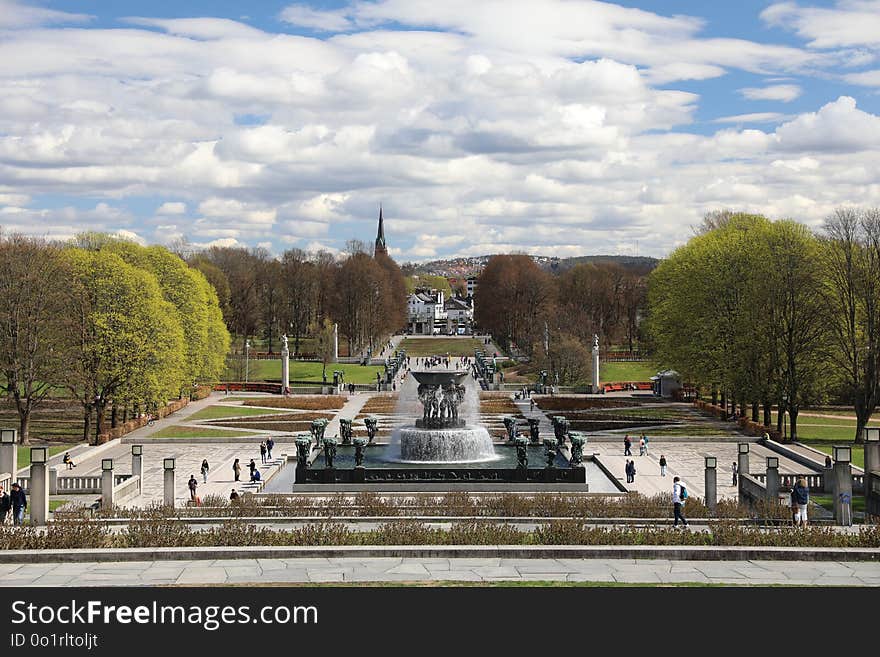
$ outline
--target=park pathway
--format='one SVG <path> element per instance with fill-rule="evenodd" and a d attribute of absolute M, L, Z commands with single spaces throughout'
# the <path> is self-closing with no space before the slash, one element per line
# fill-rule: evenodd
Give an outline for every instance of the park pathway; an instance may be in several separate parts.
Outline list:
<path fill-rule="evenodd" d="M 120 586 L 257 585 L 340 582 L 364 583 L 371 582 L 423 583 L 458 582 L 526 582 L 531 581 L 666 584 L 697 583 L 747 586 L 751 585 L 880 586 L 880 562 L 740 560 L 714 561 L 648 559 L 457 558 L 291 558 L 109 562 L 0 564 L 0 587 L 56 586 Z"/>

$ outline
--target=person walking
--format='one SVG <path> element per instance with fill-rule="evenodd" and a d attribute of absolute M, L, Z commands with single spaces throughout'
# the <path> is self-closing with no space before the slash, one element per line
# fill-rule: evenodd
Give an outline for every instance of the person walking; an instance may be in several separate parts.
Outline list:
<path fill-rule="evenodd" d="M 273 439 L 270 436 L 266 441 L 267 459 L 272 459 L 272 450 L 275 444 Z"/>
<path fill-rule="evenodd" d="M 661 454 L 659 461 L 660 468 L 661 472 L 661 477 L 665 477 L 667 472 L 667 462 L 665 456 Z"/>
<path fill-rule="evenodd" d="M 201 466 L 200 471 L 203 477 L 203 482 L 207 484 L 207 480 L 209 471 L 209 465 L 207 460 L 203 459 Z"/>
<path fill-rule="evenodd" d="M 11 509 L 11 500 L 9 494 L 4 490 L 3 486 L 0 486 L 0 526 L 5 525 L 8 513 Z"/>
<path fill-rule="evenodd" d="M 249 467 L 251 481 L 253 478 L 253 473 L 256 469 L 256 465 L 254 459 L 252 458 L 249 463 L 248 467 Z"/>
<path fill-rule="evenodd" d="M 673 480 L 673 490 L 672 495 L 674 518 L 674 527 L 678 527 L 679 520 L 682 522 L 684 527 L 689 527 L 688 522 L 683 513 L 683 508 L 685 504 L 688 494 L 686 487 L 677 475 Z"/>
<path fill-rule="evenodd" d="M 649 439 L 646 434 L 645 436 L 643 433 L 642 438 L 644 442 L 645 455 L 649 455 Z"/>
<path fill-rule="evenodd" d="M 13 518 L 13 524 L 19 526 L 23 523 L 24 513 L 27 507 L 27 502 L 26 495 L 24 491 L 17 482 L 13 482 L 11 486 L 11 491 L 9 495 Z"/>
<path fill-rule="evenodd" d="M 732 484 L 733 486 L 737 486 L 738 476 L 738 466 L 737 462 L 733 462 L 732 467 Z"/>
<path fill-rule="evenodd" d="M 196 479 L 192 473 L 188 482 L 188 486 L 190 493 L 192 503 L 196 501 L 196 494 L 198 483 Z"/>
<path fill-rule="evenodd" d="M 631 451 L 631 447 L 632 443 L 628 435 L 626 435 L 624 439 L 624 456 L 630 456 L 632 455 Z"/>
<path fill-rule="evenodd" d="M 805 478 L 801 477 L 796 482 L 791 494 L 792 508 L 796 507 L 797 511 L 794 519 L 796 526 L 806 527 L 808 523 L 808 519 L 807 510 L 809 502 L 809 491 Z"/>
<path fill-rule="evenodd" d="M 639 450 L 640 456 L 644 456 L 646 452 L 645 441 L 643 436 L 642 436 L 639 441 Z"/>
<path fill-rule="evenodd" d="M 534 412 L 535 406 L 535 400 L 530 398 L 530 412 Z"/>
<path fill-rule="evenodd" d="M 261 463 L 264 464 L 266 463 L 266 456 L 267 450 L 265 442 L 261 442 L 260 447 Z"/>
<path fill-rule="evenodd" d="M 234 475 L 234 481 L 238 482 L 240 479 L 241 466 L 238 458 L 236 458 L 234 462 L 232 467 Z"/>

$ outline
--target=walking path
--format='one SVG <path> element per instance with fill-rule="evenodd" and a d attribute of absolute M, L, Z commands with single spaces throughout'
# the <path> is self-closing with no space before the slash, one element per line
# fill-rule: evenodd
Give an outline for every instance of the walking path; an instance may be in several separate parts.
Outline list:
<path fill-rule="evenodd" d="M 750 585 L 880 586 L 880 562 L 744 561 L 716 561 L 637 559 L 392 558 L 307 558 L 156 561 L 102 563 L 58 563 L 0 564 L 0 586 L 97 586 L 222 585 L 244 584 L 251 585 L 340 582 L 364 583 L 369 582 L 526 582 L 530 581 L 670 584 L 686 583 Z"/>

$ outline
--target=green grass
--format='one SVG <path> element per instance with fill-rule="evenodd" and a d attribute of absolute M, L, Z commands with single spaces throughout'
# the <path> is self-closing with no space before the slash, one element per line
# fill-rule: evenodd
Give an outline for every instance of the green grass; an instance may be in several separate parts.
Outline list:
<path fill-rule="evenodd" d="M 63 499 L 57 500 L 49 500 L 49 509 L 50 513 L 54 512 L 58 508 L 63 505 L 69 503 L 69 500 Z"/>
<path fill-rule="evenodd" d="M 733 429 L 727 429 L 714 426 L 700 425 L 681 425 L 681 426 L 661 428 L 655 429 L 647 428 L 643 431 L 649 437 L 658 436 L 705 436 L 728 435 L 737 435 Z M 639 430 L 640 434 L 643 430 Z M 732 427 L 737 425 L 731 425 Z"/>
<path fill-rule="evenodd" d="M 30 447 L 35 446 L 43 446 L 41 445 L 33 445 L 23 446 L 19 445 L 17 451 L 17 465 L 18 469 L 24 468 L 30 466 Z M 49 458 L 70 449 L 74 445 L 60 445 L 58 446 L 49 446 L 48 452 Z"/>
<path fill-rule="evenodd" d="M 452 357 L 461 356 L 473 357 L 476 349 L 487 349 L 479 339 L 461 337 L 457 338 L 448 338 L 438 337 L 436 338 L 405 338 L 398 347 L 405 350 L 407 355 L 411 357 L 440 356 L 448 355 Z"/>
<path fill-rule="evenodd" d="M 376 372 L 384 376 L 384 366 L 363 366 L 352 364 L 328 363 L 326 370 L 328 382 L 332 382 L 333 370 L 343 371 L 346 383 L 370 384 L 376 382 Z M 281 380 L 281 359 L 278 360 L 251 360 L 249 366 L 249 381 Z M 322 383 L 322 363 L 301 361 L 290 361 L 290 370 L 289 377 L 291 381 L 304 381 Z M 232 375 L 228 370 L 224 379 L 231 380 Z"/>
<path fill-rule="evenodd" d="M 649 361 L 628 361 L 626 362 L 602 362 L 599 369 L 601 382 L 625 382 L 629 381 L 642 382 L 650 381 L 650 377 L 657 374 L 658 368 L 654 364 Z"/>
<path fill-rule="evenodd" d="M 226 406 L 212 405 L 188 417 L 188 420 L 202 420 L 221 419 L 233 417 L 271 415 L 278 413 L 277 409 L 273 410 L 240 406 Z"/>
<path fill-rule="evenodd" d="M 150 435 L 153 438 L 170 438 L 174 437 L 191 438 L 237 437 L 256 435 L 252 432 L 231 430 L 224 430 L 205 427 L 199 427 L 179 426 L 166 427 Z"/>
<path fill-rule="evenodd" d="M 810 494 L 810 500 L 830 511 L 833 511 L 833 495 L 818 495 Z M 865 497 L 852 495 L 852 508 L 853 512 L 865 512 Z"/>

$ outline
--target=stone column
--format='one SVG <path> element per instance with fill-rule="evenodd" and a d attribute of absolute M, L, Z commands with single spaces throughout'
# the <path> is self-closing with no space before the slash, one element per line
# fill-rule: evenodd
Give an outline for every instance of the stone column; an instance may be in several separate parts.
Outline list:
<path fill-rule="evenodd" d="M 56 495 L 58 490 L 57 482 L 58 478 L 58 467 L 53 467 L 49 469 L 49 495 Z"/>
<path fill-rule="evenodd" d="M 766 462 L 766 476 L 765 480 L 766 490 L 766 501 L 771 505 L 775 504 L 779 499 L 780 479 L 778 464 L 778 457 L 767 457 Z"/>
<path fill-rule="evenodd" d="M 865 481 L 867 487 L 867 474 L 871 472 L 880 472 L 880 442 L 876 441 L 866 441 L 864 444 L 864 461 Z"/>
<path fill-rule="evenodd" d="M 289 389 L 289 350 L 285 341 L 285 345 L 281 353 L 282 385 L 282 395 Z"/>
<path fill-rule="evenodd" d="M 591 390 L 594 394 L 599 392 L 600 388 L 599 361 L 599 352 L 598 339 L 594 343 L 592 350 L 592 367 Z"/>
<path fill-rule="evenodd" d="M 835 522 L 838 525 L 843 525 L 847 526 L 852 525 L 852 479 L 851 462 L 839 460 L 835 462 L 831 473 L 833 481 L 833 495 Z"/>
<path fill-rule="evenodd" d="M 132 445 L 132 475 L 143 478 L 142 459 L 142 445 Z"/>
<path fill-rule="evenodd" d="M 101 505 L 103 509 L 111 509 L 114 505 L 114 495 L 113 491 L 114 485 L 113 459 L 102 459 L 101 486 Z"/>
<path fill-rule="evenodd" d="M 739 443 L 738 446 L 737 468 L 738 472 L 738 499 L 741 504 L 745 502 L 743 498 L 742 489 L 743 486 L 742 481 L 742 476 L 750 473 L 749 458 L 749 443 Z"/>
<path fill-rule="evenodd" d="M 28 507 L 30 511 L 31 522 L 36 525 L 46 525 L 49 514 L 49 482 L 48 471 L 46 463 L 32 463 L 30 467 L 30 481 L 28 493 Z"/>
<path fill-rule="evenodd" d="M 175 505 L 175 471 L 173 465 L 173 459 L 171 459 L 172 463 L 172 467 L 168 468 L 166 463 L 164 470 L 164 505 L 173 508 Z"/>
<path fill-rule="evenodd" d="M 333 328 L 333 363 L 338 362 L 339 353 L 338 346 L 338 324 L 334 323 Z"/>
<path fill-rule="evenodd" d="M 17 431 L 13 429 L 4 429 L 0 431 L 0 473 L 9 473 L 15 479 L 17 468 Z"/>
<path fill-rule="evenodd" d="M 704 481 L 705 493 L 705 502 L 707 507 L 710 511 L 714 512 L 717 506 L 717 461 L 716 457 L 705 457 Z"/>

